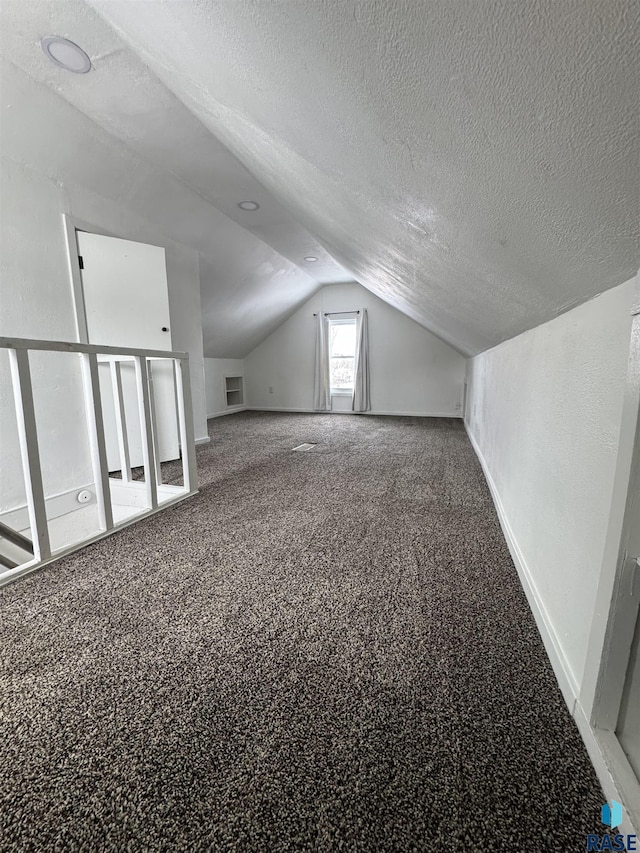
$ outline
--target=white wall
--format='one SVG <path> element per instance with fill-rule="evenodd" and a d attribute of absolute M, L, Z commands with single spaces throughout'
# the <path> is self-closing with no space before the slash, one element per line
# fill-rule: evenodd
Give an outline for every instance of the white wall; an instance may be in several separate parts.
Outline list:
<path fill-rule="evenodd" d="M 465 358 L 434 335 L 356 283 L 325 286 L 245 358 L 247 402 L 250 407 L 284 410 L 312 410 L 315 349 L 315 322 L 313 314 L 318 311 L 348 311 L 364 308 L 368 310 L 370 350 L 371 401 L 373 413 L 460 416 L 465 367 Z M 334 397 L 334 411 L 350 407 L 350 399 Z"/>
<path fill-rule="evenodd" d="M 244 359 L 205 358 L 204 363 L 207 417 L 213 417 L 241 410 L 247 407 L 243 405 L 228 408 L 226 402 L 226 389 L 225 378 L 229 376 L 239 376 L 244 377 Z"/>
<path fill-rule="evenodd" d="M 206 436 L 206 422 L 198 252 L 167 237 L 158 228 L 135 213 L 129 201 L 140 188 L 141 171 L 139 159 L 54 94 L 42 88 L 11 67 L 3 69 L 3 107 L 0 184 L 0 263 L 1 293 L 0 334 L 5 336 L 77 341 L 62 219 L 62 212 L 118 236 L 165 247 L 173 347 L 189 353 L 196 438 Z M 68 359 L 63 356 L 46 362 L 54 371 L 46 370 L 44 358 L 34 358 L 34 382 L 37 400 L 48 415 L 42 419 L 41 451 L 46 494 L 54 494 L 92 481 L 87 442 L 84 432 L 83 402 Z M 0 434 L 3 445 L 12 451 L 3 453 L 0 510 L 25 502 L 9 388 L 6 354 L 2 354 Z"/>
<path fill-rule="evenodd" d="M 577 696 L 582 681 L 609 519 L 629 350 L 634 279 L 534 329 L 470 359 L 468 368 L 469 389 L 466 416 L 467 427 L 484 464 L 520 567 L 545 639 L 566 697 Z"/>

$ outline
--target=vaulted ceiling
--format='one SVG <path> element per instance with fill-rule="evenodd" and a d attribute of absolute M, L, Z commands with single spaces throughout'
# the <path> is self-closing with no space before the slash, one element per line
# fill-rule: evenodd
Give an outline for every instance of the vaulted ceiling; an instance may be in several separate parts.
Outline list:
<path fill-rule="evenodd" d="M 3 116 L 0 138 L 1 155 L 43 162 L 49 176 L 62 184 L 75 183 L 130 207 L 168 237 L 191 246 L 200 253 L 201 296 L 205 355 L 240 358 L 248 353 L 321 285 L 351 280 L 350 276 L 221 142 L 199 121 L 84 0 L 0 0 L 0 52 L 3 62 L 0 80 Z M 40 49 L 41 37 L 51 34 L 66 36 L 82 46 L 91 56 L 93 67 L 90 74 L 75 75 L 52 64 Z M 237 203 L 251 199 L 261 205 L 257 211 L 242 211 Z M 137 158 L 118 151 L 118 141 Z M 317 262 L 307 263 L 304 256 L 318 257 Z M 96 133 L 86 132 L 93 121 Z M 92 122 L 80 122 L 81 113 Z"/>
<path fill-rule="evenodd" d="M 81 79 L 59 82 L 50 68 L 40 78 L 96 121 L 170 171 L 206 201 L 310 275 L 316 284 L 353 278 L 466 353 L 475 353 L 536 325 L 632 276 L 640 263 L 640 6 L 633 0 L 299 0 L 292 2 L 193 0 L 88 0 L 103 22 L 81 3 L 24 3 L 13 24 L 25 28 L 26 8 L 76 8 L 61 33 L 80 43 L 94 59 L 92 90 Z M 263 271 L 244 288 L 224 294 L 250 313 L 252 293 L 268 284 Z M 235 206 L 242 197 L 255 198 L 262 208 L 250 217 Z M 16 64 L 29 65 L 24 38 L 9 56 Z M 301 259 L 309 253 L 322 258 L 314 271 Z M 290 296 L 278 308 L 284 318 L 296 299 Z M 205 312 L 205 334 L 216 312 Z M 203 280 L 203 304 L 206 310 L 207 283 Z M 270 298 L 278 305 L 277 285 Z M 216 291 L 215 269 L 209 286 Z"/>

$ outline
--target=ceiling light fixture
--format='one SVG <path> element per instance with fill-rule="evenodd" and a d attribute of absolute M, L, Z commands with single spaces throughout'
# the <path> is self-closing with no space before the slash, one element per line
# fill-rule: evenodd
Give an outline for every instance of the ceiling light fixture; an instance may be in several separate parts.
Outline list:
<path fill-rule="evenodd" d="M 318 258 L 314 256 L 306 256 L 304 259 L 305 261 L 310 262 L 314 262 L 318 261 Z"/>
<path fill-rule="evenodd" d="M 84 50 L 68 39 L 57 36 L 49 36 L 42 39 L 41 44 L 42 49 L 47 56 L 58 66 L 77 74 L 84 74 L 91 70 L 91 60 Z"/>
<path fill-rule="evenodd" d="M 257 202 L 253 201 L 241 201 L 238 205 L 239 208 L 246 211 L 254 211 L 258 210 L 260 206 Z"/>

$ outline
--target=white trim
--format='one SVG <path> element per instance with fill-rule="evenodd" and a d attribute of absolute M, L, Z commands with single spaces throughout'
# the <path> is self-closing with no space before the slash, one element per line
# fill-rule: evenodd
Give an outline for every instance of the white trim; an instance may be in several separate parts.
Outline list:
<path fill-rule="evenodd" d="M 507 517 L 497 488 L 477 442 L 465 423 L 465 428 L 483 470 L 509 550 L 517 571 L 557 680 L 566 703 L 572 715 L 578 694 L 578 685 L 555 630 L 537 588 L 531 572 L 521 551 Z"/>
<path fill-rule="evenodd" d="M 96 503 L 95 484 L 90 482 L 47 497 L 45 499 L 47 519 L 52 520 L 68 514 L 76 510 L 81 509 Z M 0 521 L 15 530 L 22 531 L 26 530 L 30 527 L 28 506 L 24 504 L 11 509 L 0 512 Z M 88 491 L 91 495 L 90 500 L 82 504 L 77 501 L 77 494 L 82 491 Z"/>
<path fill-rule="evenodd" d="M 339 410 L 323 412 L 318 412 L 310 408 L 294 408 L 253 406 L 249 404 L 245 408 L 249 411 L 264 411 L 317 414 L 326 415 L 351 415 L 360 417 L 373 415 L 381 416 L 418 417 L 431 418 L 429 417 L 463 419 L 460 412 L 449 413 L 441 412 L 420 412 L 371 410 L 366 412 L 355 412 L 348 410 Z"/>
<path fill-rule="evenodd" d="M 210 436 L 206 435 L 208 436 L 198 438 L 194 440 L 195 445 L 202 445 L 210 443 L 211 439 Z"/>
<path fill-rule="evenodd" d="M 144 481 L 135 481 L 127 482 L 113 477 L 110 481 L 110 489 L 114 505 L 118 507 L 131 507 L 144 510 L 148 509 L 146 485 Z M 169 500 L 184 493 L 184 487 L 165 484 L 158 484 L 158 508 L 162 507 Z"/>
<path fill-rule="evenodd" d="M 37 561 L 36 560 L 0 575 L 0 588 L 28 574 L 40 569 L 44 566 L 61 558 L 75 552 L 116 533 L 120 530 L 137 523 L 167 508 L 197 494 L 197 488 L 164 501 L 156 508 L 141 512 L 130 518 L 116 524 L 110 530 L 101 532 L 96 535 L 64 548 L 57 550 L 45 560 Z"/>
<path fill-rule="evenodd" d="M 45 498 L 47 518 L 49 522 L 97 503 L 95 482 L 91 482 L 83 486 L 78 486 Z M 109 477 L 108 482 L 111 503 L 117 507 L 131 507 L 147 509 L 145 501 L 146 491 L 145 481 L 128 481 Z M 27 504 L 0 513 L 0 521 L 18 532 L 28 531 L 30 524 Z M 158 487 L 158 504 L 160 508 L 173 498 L 184 494 L 184 487 L 161 483 Z M 90 492 L 90 499 L 83 503 L 78 503 L 77 496 L 82 491 Z M 112 526 L 117 527 L 118 522 Z"/>
<path fill-rule="evenodd" d="M 607 533 L 581 689 L 580 700 L 592 724 L 603 729 L 615 730 L 625 684 L 630 652 L 638 616 L 639 596 L 629 594 L 631 589 L 630 579 L 635 571 L 635 553 L 626 554 L 630 543 L 631 530 L 635 529 L 637 509 L 633 507 L 640 491 L 640 315 L 633 313 L 632 318 L 628 364 L 614 480 Z M 640 271 L 636 279 L 634 311 L 640 303 Z"/>
<path fill-rule="evenodd" d="M 170 351 L 166 350 L 160 351 L 135 348 L 107 346 L 73 342 L 15 338 L 9 337 L 0 337 L 0 348 L 35 351 L 50 351 L 74 353 L 96 354 L 101 356 L 108 355 L 116 356 L 116 360 L 128 360 L 132 357 L 145 357 L 146 359 L 173 360 L 183 361 L 188 359 L 188 353 L 180 351 Z"/>
<path fill-rule="evenodd" d="M 155 469 L 155 481 L 157 486 L 162 483 L 162 475 L 158 431 L 158 427 L 156 410 L 155 395 L 153 376 L 153 366 L 150 362 L 147 366 L 147 384 L 149 395 L 149 407 L 151 434 L 153 438 L 153 442 L 152 463 Z M 178 397 L 175 393 L 175 384 L 174 386 L 174 403 L 178 402 Z M 179 430 L 179 418 L 177 418 L 176 423 Z M 172 373 L 175 374 L 175 367 Z"/>
<path fill-rule="evenodd" d="M 34 560 L 0 574 L 1 585 L 107 534 L 121 525 L 114 525 L 102 421 L 101 399 L 98 381 L 98 354 L 107 353 L 117 361 L 134 356 L 143 447 L 144 464 L 147 480 L 141 487 L 146 494 L 147 513 L 136 514 L 136 519 L 165 506 L 170 502 L 197 493 L 197 476 L 188 354 L 165 351 L 150 351 L 98 346 L 80 343 L 0 337 L 0 348 L 8 349 L 14 395 L 14 401 L 21 451 L 30 528 L 32 536 Z M 38 445 L 37 429 L 31 384 L 29 361 L 29 350 L 82 353 L 85 406 L 95 479 L 94 485 L 102 532 L 72 546 L 51 551 Z M 158 501 L 157 465 L 151 465 L 154 442 L 153 426 L 149 411 L 148 362 L 158 359 L 173 361 L 174 367 L 182 453 L 183 487 L 163 486 L 160 497 L 167 499 Z"/>
<path fill-rule="evenodd" d="M 96 354 L 81 354 L 84 383 L 84 392 L 86 423 L 88 433 L 94 477 L 100 527 L 104 530 L 110 530 L 113 526 L 113 517 L 109 487 L 109 477 L 101 398 L 98 374 L 98 363 Z"/>
<path fill-rule="evenodd" d="M 147 360 L 143 357 L 136 357 L 135 362 L 136 385 L 137 389 L 142 449 L 143 465 L 145 473 L 145 485 L 147 497 L 147 506 L 151 509 L 156 509 L 158 505 L 157 486 L 158 488 L 157 471 L 154 456 L 154 445 L 155 441 L 150 409 L 149 384 Z"/>
<path fill-rule="evenodd" d="M 131 482 L 132 480 L 125 407 L 121 374 L 121 363 L 115 359 L 110 362 L 110 371 L 115 411 L 115 415 L 120 461 L 120 467 L 122 479 L 126 482 Z"/>
<path fill-rule="evenodd" d="M 640 830 L 640 786 L 614 733 L 592 727 L 587 715 L 578 698 L 579 688 L 560 642 L 508 520 L 498 491 L 479 446 L 467 423 L 465 428 L 480 463 L 491 494 L 502 530 L 559 686 L 569 710 L 575 721 L 605 795 L 609 799 L 615 798 L 623 804 L 625 809 L 624 832 L 637 834 Z"/>
<path fill-rule="evenodd" d="M 617 738 L 613 732 L 594 728 L 590 725 L 586 712 L 577 700 L 573 716 L 590 758 L 605 796 L 609 800 L 616 799 L 624 805 L 624 817 L 621 831 L 625 834 L 640 834 L 640 785 Z"/>
<path fill-rule="evenodd" d="M 229 407 L 229 409 L 221 412 L 217 412 L 212 414 L 207 414 L 207 420 L 210 419 L 225 416 L 247 410 L 249 408 L 245 405 L 239 405 L 234 407 Z"/>
<path fill-rule="evenodd" d="M 191 394 L 189 364 L 188 360 L 184 362 L 174 361 L 174 373 L 178 407 L 178 418 L 180 442 L 182 457 L 183 480 L 184 486 L 189 491 L 197 489 L 198 476 L 195 452 L 195 443 L 193 419 L 193 406 Z"/>
<path fill-rule="evenodd" d="M 81 272 L 79 264 L 79 251 L 76 233 L 79 225 L 67 214 L 62 214 L 67 254 L 67 260 L 72 292 L 77 338 L 78 342 L 88 343 L 88 331 Z"/>
<path fill-rule="evenodd" d="M 47 560 L 51 554 L 39 449 L 36 418 L 31 379 L 29 353 L 27 349 L 9 349 L 9 356 L 16 418 L 29 516 L 34 558 L 38 560 Z"/>

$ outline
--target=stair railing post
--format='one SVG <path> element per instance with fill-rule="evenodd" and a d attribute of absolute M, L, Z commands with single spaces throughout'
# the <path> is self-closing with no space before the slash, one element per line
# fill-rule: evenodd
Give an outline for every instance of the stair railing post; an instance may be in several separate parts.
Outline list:
<path fill-rule="evenodd" d="M 147 504 L 149 509 L 155 510 L 158 505 L 157 477 L 154 452 L 154 444 L 153 427 L 151 415 L 147 358 L 143 356 L 135 356 L 135 363 L 142 444 L 143 460 L 145 472 L 145 477 Z"/>
<path fill-rule="evenodd" d="M 115 359 L 110 362 L 110 368 L 116 420 L 116 426 L 120 459 L 122 481 L 127 483 L 131 482 L 131 470 L 126 417 L 124 402 L 124 397 L 122 384 L 121 365 L 120 361 Z"/>
<path fill-rule="evenodd" d="M 99 383 L 97 355 L 93 353 L 81 353 L 84 384 L 85 408 L 94 479 L 100 526 L 102 530 L 110 530 L 114 527 L 109 481 L 109 477 L 101 397 Z"/>
<path fill-rule="evenodd" d="M 174 359 L 178 409 L 178 415 L 183 472 L 183 480 L 186 491 L 197 490 L 197 469 L 195 455 L 195 444 L 193 422 L 193 412 L 190 386 L 189 361 L 188 357 L 178 359 Z"/>
<path fill-rule="evenodd" d="M 37 427 L 28 350 L 24 348 L 8 349 L 12 379 L 17 424 L 24 476 L 29 518 L 33 543 L 33 553 L 36 560 L 42 561 L 51 557 L 51 551 L 37 432 Z"/>

